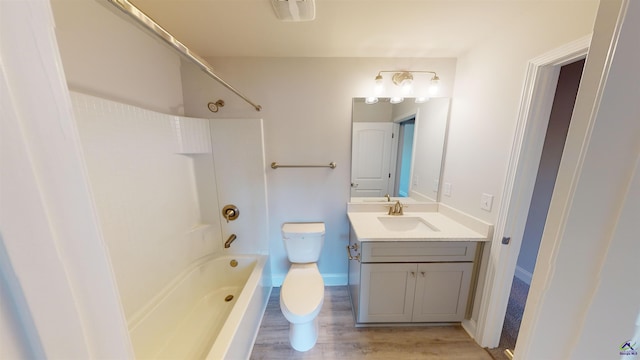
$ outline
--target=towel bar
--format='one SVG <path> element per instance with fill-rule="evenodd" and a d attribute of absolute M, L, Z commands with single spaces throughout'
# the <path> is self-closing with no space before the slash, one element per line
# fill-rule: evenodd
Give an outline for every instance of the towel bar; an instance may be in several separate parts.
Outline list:
<path fill-rule="evenodd" d="M 276 162 L 272 162 L 271 164 L 271 168 L 274 169 L 281 168 L 279 167 L 286 168 L 302 168 L 307 167 L 305 168 L 316 167 L 328 167 L 332 169 L 336 169 L 336 163 L 332 162 L 327 165 L 283 165 L 279 164 Z"/>

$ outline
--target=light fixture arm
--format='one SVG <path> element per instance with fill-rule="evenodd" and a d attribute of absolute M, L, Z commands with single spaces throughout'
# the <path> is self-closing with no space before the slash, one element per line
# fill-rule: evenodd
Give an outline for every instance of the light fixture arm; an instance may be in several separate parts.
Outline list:
<path fill-rule="evenodd" d="M 385 73 L 394 73 L 394 77 L 397 74 L 407 73 L 411 75 L 415 73 L 425 73 L 432 74 L 434 75 L 432 79 L 439 80 L 439 78 L 436 72 L 435 71 L 421 70 L 382 70 L 380 71 L 379 71 L 376 77 L 376 79 L 378 78 L 382 78 L 382 74 Z"/>

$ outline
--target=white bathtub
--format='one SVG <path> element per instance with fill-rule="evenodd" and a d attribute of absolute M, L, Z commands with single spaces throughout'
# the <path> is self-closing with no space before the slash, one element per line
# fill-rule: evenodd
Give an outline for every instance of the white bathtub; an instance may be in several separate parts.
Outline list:
<path fill-rule="evenodd" d="M 129 321 L 129 330 L 136 359 L 248 359 L 272 288 L 266 272 L 267 255 L 237 255 L 239 256 L 207 257 L 199 260 L 181 274 Z M 239 264 L 233 268 L 230 263 L 235 259 Z M 232 300 L 226 301 L 228 296 L 233 296 Z"/>

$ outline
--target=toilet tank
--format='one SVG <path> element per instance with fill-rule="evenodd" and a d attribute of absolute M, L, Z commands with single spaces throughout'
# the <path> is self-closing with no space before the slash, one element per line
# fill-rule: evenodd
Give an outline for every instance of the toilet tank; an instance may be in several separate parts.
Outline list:
<path fill-rule="evenodd" d="M 289 261 L 293 263 L 310 263 L 318 261 L 322 248 L 324 239 L 325 229 L 324 223 L 284 223 L 282 226 L 282 235 L 285 248 Z"/>

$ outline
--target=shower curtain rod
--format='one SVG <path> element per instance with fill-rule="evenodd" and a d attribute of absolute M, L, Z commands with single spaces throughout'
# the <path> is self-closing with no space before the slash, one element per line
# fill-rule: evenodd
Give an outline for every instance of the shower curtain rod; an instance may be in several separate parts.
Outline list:
<path fill-rule="evenodd" d="M 254 103 L 228 83 L 215 74 L 210 65 L 202 58 L 193 52 L 157 23 L 138 8 L 127 0 L 98 0 L 101 2 L 107 1 L 108 2 L 136 21 L 140 25 L 165 42 L 186 58 L 194 63 L 202 70 L 215 80 L 254 107 L 255 111 L 261 111 L 262 107 Z"/>

